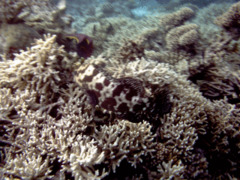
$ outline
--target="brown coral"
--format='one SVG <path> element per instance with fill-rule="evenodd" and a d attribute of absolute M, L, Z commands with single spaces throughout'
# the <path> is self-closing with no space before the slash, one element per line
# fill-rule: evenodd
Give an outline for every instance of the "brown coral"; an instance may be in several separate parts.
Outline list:
<path fill-rule="evenodd" d="M 194 16 L 194 11 L 192 9 L 185 7 L 186 8 L 181 8 L 181 9 L 171 14 L 168 14 L 162 17 L 161 16 L 160 22 L 160 26 L 163 26 L 166 32 L 173 28 L 177 26 L 183 25 L 184 22 L 188 20 Z"/>
<path fill-rule="evenodd" d="M 30 46 L 31 42 L 32 44 L 36 38 L 40 38 L 40 36 L 37 31 L 30 27 L 26 25 L 22 24 L 2 24 L 0 27 L 0 38 L 1 42 L 0 49 L 0 53 L 4 53 L 8 55 L 9 56 L 13 56 L 13 53 L 15 53 L 19 51 L 21 49 L 26 49 L 26 47 Z"/>
<path fill-rule="evenodd" d="M 173 51 L 183 48 L 195 49 L 191 46 L 195 46 L 193 45 L 196 44 L 199 36 L 198 31 L 197 32 L 198 26 L 195 24 L 186 24 L 188 25 L 183 25 L 172 29 L 167 33 L 166 38 L 166 45 L 168 49 Z"/>
<path fill-rule="evenodd" d="M 17 24 L 19 23 L 27 25 L 35 29 L 38 33 L 42 34 L 47 33 L 61 33 L 65 30 L 71 33 L 70 25 L 72 20 L 70 16 L 65 15 L 64 12 L 66 8 L 66 4 L 65 0 L 60 0 L 56 6 L 49 0 L 18 0 L 20 1 L 12 0 L 4 0 L 0 2 L 0 23 L 13 24 Z"/>
<path fill-rule="evenodd" d="M 38 0 L 2 0 L 0 3 L 0 22 L 3 23 L 18 23 L 22 21 L 21 14 L 27 11 L 30 11 L 32 6 L 37 6 L 50 4 L 48 3 L 51 1 L 47 0 L 40 1 Z"/>
<path fill-rule="evenodd" d="M 221 27 L 223 27 L 226 31 L 231 33 L 234 37 L 235 36 L 239 37 L 240 27 L 240 2 L 233 4 L 229 9 L 229 10 L 222 15 L 216 18 L 215 23 Z"/>
<path fill-rule="evenodd" d="M 240 115 L 238 102 L 232 103 L 229 97 L 238 95 L 238 91 L 234 92 L 235 83 L 238 83 L 239 77 L 238 66 L 231 68 L 228 54 L 231 37 L 214 43 L 204 51 L 199 52 L 196 56 L 178 52 L 170 49 L 163 54 L 161 49 L 164 44 L 158 44 L 165 34 L 159 36 L 160 30 L 156 29 L 155 20 L 151 21 L 154 27 L 149 29 L 150 36 L 142 34 L 143 39 L 141 43 L 134 41 L 137 45 L 137 49 L 146 42 L 153 56 L 157 58 L 153 60 L 142 57 L 138 51 L 134 51 L 134 43 L 126 44 L 131 50 L 123 48 L 117 49 L 122 44 L 117 41 L 111 49 L 112 54 L 107 57 L 103 55 L 96 58 L 93 57 L 81 65 L 76 55 L 65 52 L 63 48 L 57 45 L 55 36 L 45 36 L 44 40 L 39 40 L 31 47 L 17 55 L 14 60 L 3 59 L 0 65 L 0 150 L 3 155 L 0 168 L 1 174 L 5 178 L 44 179 L 48 178 L 63 179 L 73 178 L 78 179 L 112 179 L 116 178 L 127 179 L 216 179 L 239 178 L 239 120 Z M 133 89 L 146 94 L 148 99 L 140 98 L 144 105 L 150 100 L 155 103 L 144 111 L 145 116 L 139 118 L 140 122 L 130 122 L 126 119 L 114 116 L 116 109 L 112 108 L 112 113 L 98 107 L 97 112 L 88 100 L 89 94 L 85 90 L 82 82 L 78 84 L 74 81 L 74 76 L 78 77 L 82 75 L 80 71 L 73 73 L 73 69 L 93 67 L 92 71 L 84 71 L 86 80 L 92 84 L 103 81 L 106 76 L 113 85 L 125 83 L 131 87 L 122 91 L 122 97 L 117 99 L 124 100 L 131 105 L 140 96 L 131 96 L 130 100 L 124 97 Z M 220 87 L 226 88 L 222 98 L 212 101 L 203 96 L 197 74 L 206 73 L 210 76 L 207 83 L 218 81 Z M 178 39 L 184 47 L 188 41 L 190 35 L 186 33 Z M 103 121 L 98 121 L 96 112 L 113 114 L 113 116 L 106 116 Z M 156 113 L 155 109 L 169 110 L 162 116 L 151 116 Z M 124 19 L 122 27 L 130 27 Z M 105 42 L 106 48 L 112 43 Z M 112 91 L 114 87 L 109 86 L 108 90 Z M 163 96 L 156 96 L 160 91 Z M 119 54 L 113 55 L 119 49 Z M 98 89 L 103 87 L 97 84 Z M 104 86 L 108 85 L 106 80 Z M 107 36 L 105 30 L 103 34 Z M 130 169 L 126 172 L 126 167 Z M 194 34 L 191 30 L 187 31 Z M 35 169 L 31 169 L 32 165 Z"/>

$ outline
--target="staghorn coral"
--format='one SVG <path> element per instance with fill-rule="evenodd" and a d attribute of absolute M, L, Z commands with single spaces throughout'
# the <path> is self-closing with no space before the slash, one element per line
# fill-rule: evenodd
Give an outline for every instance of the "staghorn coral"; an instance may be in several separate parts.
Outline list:
<path fill-rule="evenodd" d="M 84 33 L 89 35 L 93 40 L 95 49 L 94 50 L 94 55 L 97 56 L 103 53 L 105 56 L 109 57 L 116 56 L 120 56 L 119 58 L 123 58 L 122 56 L 128 56 L 130 57 L 135 55 L 130 50 L 131 46 L 136 46 L 136 50 L 132 51 L 141 51 L 141 49 L 151 43 L 156 46 L 156 42 L 154 40 L 158 39 L 159 25 L 158 23 L 160 18 L 156 17 L 150 17 L 146 20 L 135 21 L 131 19 L 126 17 L 121 17 L 117 18 L 113 17 L 111 18 L 106 18 L 95 20 L 98 22 L 91 22 L 86 25 L 83 29 Z M 148 40 L 155 39 L 148 43 L 144 39 L 144 44 L 141 44 L 142 39 L 146 38 L 150 39 Z M 129 31 L 129 29 L 134 29 L 133 31 Z M 125 52 L 127 48 L 129 53 Z M 123 51 L 119 50 L 120 46 Z M 150 30 L 147 28 L 145 27 L 150 27 Z M 133 37 L 130 40 L 129 37 Z M 154 31 L 150 33 L 149 31 Z"/>
<path fill-rule="evenodd" d="M 74 57 L 66 54 L 65 58 L 59 58 L 65 53 L 62 47 L 58 47 L 55 41 L 57 36 L 51 36 L 47 35 L 44 40 L 38 40 L 35 45 L 26 51 L 22 51 L 21 54 L 16 55 L 14 66 L 8 66 L 11 60 L 5 60 L 2 64 L 1 74 L 6 78 L 1 79 L 1 120 L 1 127 L 6 131 L 2 131 L 1 142 L 5 144 L 3 153 L 5 158 L 1 163 L 4 164 L 2 170 L 4 177 L 45 178 L 51 178 L 53 173 L 60 172 L 54 175 L 64 177 L 70 174 L 77 179 L 85 178 L 90 179 L 102 178 L 115 170 L 124 159 L 130 158 L 131 162 L 134 166 L 138 166 L 142 162 L 139 158 L 148 154 L 153 151 L 153 137 L 150 124 L 146 122 L 134 124 L 130 122 L 118 120 L 114 120 L 113 124 L 100 126 L 99 130 L 92 112 L 92 107 L 85 103 L 87 100 L 83 90 L 74 83 L 71 83 L 71 73 L 66 70 L 73 67 L 74 61 Z M 59 69 L 65 69 L 65 76 L 69 78 L 69 86 L 64 86 L 58 82 Z M 113 137 L 111 142 L 106 138 L 111 136 L 111 131 L 107 129 L 116 129 L 121 138 L 117 139 Z M 112 148 L 120 154 L 114 158 L 105 154 L 112 151 Z M 47 82 L 53 81 L 45 87 L 40 85 L 36 87 L 35 83 Z M 28 169 L 35 160 L 35 171 Z M 17 159 L 23 168 L 17 168 L 16 161 L 11 159 Z M 42 97 L 55 96 L 55 98 L 51 99 L 40 100 Z M 60 92 L 52 91 L 48 91 L 51 89 L 60 89 Z M 122 146 L 115 146 L 116 142 L 122 144 Z M 17 69 L 19 71 L 15 74 L 11 73 Z M 72 61 L 68 60 L 67 56 L 71 57 Z M 24 169 L 29 171 L 27 175 Z M 106 145 L 105 140 L 110 143 Z M 52 54 L 58 54 L 58 57 Z M 45 88 L 50 85 L 51 88 Z"/>
<path fill-rule="evenodd" d="M 63 61 L 67 60 L 64 56 L 64 52 L 63 47 L 57 49 L 58 45 L 53 43 L 57 36 L 46 36 L 44 40 L 38 40 L 35 45 L 30 48 L 26 51 L 21 51 L 21 53 L 16 55 L 14 61 L 10 60 L 6 60 L 3 62 L 1 62 L 1 68 L 0 73 L 3 77 L 0 81 L 0 86 L 10 88 L 14 90 L 16 89 L 20 89 L 22 90 L 27 89 L 38 92 L 39 100 L 41 102 L 46 102 L 46 105 L 54 98 L 50 92 L 58 92 L 58 85 L 56 84 L 61 84 L 60 80 L 61 74 L 57 69 L 60 61 L 65 62 Z M 41 96 L 41 94 L 46 94 L 44 93 L 49 92 L 49 96 Z M 30 88 L 28 81 L 32 82 Z M 59 59 L 59 62 L 53 61 L 56 59 Z"/>
<path fill-rule="evenodd" d="M 151 132 L 151 128 L 150 124 L 145 121 L 140 123 L 132 123 L 128 121 L 119 121 L 118 123 L 111 126 L 103 125 L 100 130 L 96 130 L 94 136 L 98 142 L 98 146 L 105 154 L 105 163 L 109 164 L 114 172 L 116 172 L 116 168 L 120 166 L 121 161 L 127 158 L 128 163 L 135 167 L 142 162 L 141 157 L 145 156 L 151 152 L 155 151 L 153 148 L 155 143 L 153 141 L 154 137 Z M 132 152 L 134 152 L 134 156 L 132 156 Z"/>
<path fill-rule="evenodd" d="M 172 159 L 171 161 L 167 162 L 163 162 L 157 167 L 159 172 L 162 174 L 161 180 L 164 179 L 170 179 L 175 178 L 173 179 L 177 178 L 177 179 L 179 178 L 183 178 L 184 166 L 183 166 L 181 161 L 177 162 L 179 163 L 173 164 L 172 165 L 173 161 Z"/>
<path fill-rule="evenodd" d="M 198 15 L 192 20 L 192 22 L 198 25 L 199 29 L 198 29 L 201 35 L 200 38 L 205 40 L 202 42 L 207 42 L 206 46 L 211 43 L 211 38 L 209 40 L 209 37 L 213 37 L 219 32 L 219 28 L 213 23 L 216 18 L 217 17 L 221 15 L 228 10 L 229 6 L 231 6 L 231 4 L 230 2 L 226 2 L 222 3 L 213 2 L 206 7 L 201 8 L 201 9 L 202 10 L 198 11 Z"/>
<path fill-rule="evenodd" d="M 162 64 L 158 64 L 151 61 L 147 61 L 142 59 L 127 63 L 127 65 L 123 63 L 121 68 L 118 63 L 116 67 L 117 62 L 112 61 L 113 64 L 108 64 L 105 70 L 109 73 L 113 74 L 112 77 L 119 77 L 128 76 L 142 79 L 142 81 L 151 81 L 160 84 L 169 83 L 168 86 L 171 91 L 171 97 L 175 97 L 173 100 L 173 108 L 169 114 L 165 115 L 160 124 L 157 132 L 158 136 L 158 141 L 164 144 L 164 160 L 169 162 L 172 158 L 174 162 L 180 158 L 184 166 L 184 170 L 180 168 L 182 172 L 186 172 L 178 176 L 187 177 L 193 175 L 197 177 L 204 177 L 207 172 L 198 169 L 191 165 L 192 159 L 196 160 L 195 164 L 198 165 L 207 166 L 206 159 L 201 153 L 197 153 L 199 151 L 197 145 L 199 136 L 204 136 L 207 132 L 206 128 L 208 123 L 207 118 L 209 116 L 207 112 L 212 110 L 212 104 L 201 95 L 198 90 L 190 86 L 190 84 L 179 75 L 170 70 L 170 67 Z M 157 175 L 152 175 L 159 177 L 163 176 L 162 171 Z M 192 156 L 195 151 L 199 156 L 198 157 Z M 159 163 L 163 160 L 160 155 L 158 163 Z M 186 91 L 188 92 L 188 96 L 185 95 Z M 104 59 L 99 59 L 99 61 L 104 61 Z M 157 154 L 161 153 L 161 148 Z M 154 78 L 152 80 L 148 77 Z M 157 157 L 155 154 L 153 157 Z"/>
<path fill-rule="evenodd" d="M 239 75 L 237 62 L 234 62 L 235 56 L 239 53 L 235 49 L 236 43 L 231 36 L 225 34 L 222 36 L 217 36 L 213 42 L 209 47 L 209 48 L 204 51 L 204 56 L 198 58 L 201 60 L 196 60 L 195 62 L 190 64 L 189 69 L 188 79 L 199 86 L 199 88 L 203 95 L 209 99 L 213 100 L 217 100 L 227 98 L 229 103 L 234 104 L 239 103 Z"/>
<path fill-rule="evenodd" d="M 143 44 L 144 40 L 139 38 L 140 39 L 134 40 L 136 41 L 130 40 L 125 40 L 124 44 L 123 42 L 122 44 L 118 51 L 114 54 L 113 58 L 118 60 L 119 61 L 125 62 L 130 60 L 135 60 L 144 56 L 144 49 Z"/>
<path fill-rule="evenodd" d="M 17 156 L 13 158 L 10 156 L 8 156 L 9 159 L 7 160 L 8 162 L 6 166 L 4 168 L 4 173 L 9 175 L 11 177 L 15 177 L 27 179 L 34 179 L 38 178 L 43 179 L 48 177 L 48 178 L 52 177 L 50 174 L 51 170 L 49 167 L 50 162 L 49 158 L 45 159 L 40 155 L 35 153 L 33 153 L 26 151 L 19 155 L 15 155 Z"/>

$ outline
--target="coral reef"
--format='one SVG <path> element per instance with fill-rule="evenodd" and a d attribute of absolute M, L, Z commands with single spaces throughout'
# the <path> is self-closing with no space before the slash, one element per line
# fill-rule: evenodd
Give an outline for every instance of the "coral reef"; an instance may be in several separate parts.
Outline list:
<path fill-rule="evenodd" d="M 82 65 L 77 71 L 77 75 L 75 79 L 77 83 L 81 86 L 86 89 L 86 92 L 89 96 L 89 102 L 94 106 L 99 106 L 99 107 L 109 111 L 113 111 L 117 117 L 131 121 L 136 122 L 142 121 L 142 119 L 149 120 L 153 119 L 157 119 L 158 116 L 161 116 L 169 111 L 170 105 L 168 101 L 167 88 L 162 85 L 158 87 L 158 83 L 154 82 L 154 84 L 145 80 L 139 79 L 128 76 L 124 77 L 124 74 L 119 78 L 114 78 L 111 76 L 109 71 L 107 72 L 100 66 L 105 66 L 102 64 L 96 64 L 97 61 L 94 59 L 93 63 L 88 61 L 86 66 Z M 151 111 L 151 114 L 147 114 L 145 113 Z"/>
<path fill-rule="evenodd" d="M 216 24 L 222 27 L 231 34 L 239 37 L 239 32 L 240 24 L 239 20 L 240 16 L 239 14 L 240 8 L 240 2 L 236 3 L 229 8 L 229 10 L 222 15 L 218 17 L 217 18 L 215 21 Z"/>
<path fill-rule="evenodd" d="M 236 34 L 240 27 L 229 24 L 228 29 L 220 23 L 222 29 L 215 27 L 208 39 L 203 34 L 202 21 L 198 22 L 195 17 L 202 13 L 196 13 L 188 7 L 171 13 L 164 13 L 154 17 L 150 16 L 143 19 L 133 19 L 129 17 L 110 17 L 119 13 L 120 8 L 109 9 L 110 4 L 117 5 L 118 1 L 109 0 L 85 16 L 86 27 L 82 27 L 84 34 L 88 34 L 93 41 L 96 50 L 93 55 L 84 60 L 75 53 L 70 51 L 60 43 L 67 27 L 62 18 L 65 8 L 64 0 L 52 7 L 46 0 L 43 6 L 47 12 L 48 18 L 42 15 L 31 18 L 22 14 L 29 7 L 34 14 L 39 11 L 39 1 L 34 1 L 21 5 L 22 1 L 7 6 L 6 1 L 4 5 L 9 8 L 1 14 L 5 24 L 1 23 L 1 32 L 8 33 L 4 28 L 23 27 L 24 32 L 17 31 L 13 40 L 1 45 L 2 53 L 9 51 L 9 47 L 13 47 L 17 50 L 13 57 L 2 54 L 0 65 L 0 173 L 3 179 L 239 179 L 240 149 L 240 101 L 239 40 Z M 225 13 L 216 19 L 218 23 L 232 12 L 237 13 L 238 2 Z M 30 40 L 21 37 L 23 42 L 27 43 L 29 47 L 19 44 L 15 45 L 19 34 L 31 35 Z M 80 37 L 70 32 L 67 37 L 80 44 Z M 128 8 L 137 8 L 137 2 L 129 2 Z M 235 14 L 228 21 L 236 23 Z M 104 14 L 96 17 L 95 21 L 91 14 Z M 39 38 L 46 31 L 54 34 L 46 34 Z M 85 38 L 84 42 L 88 44 L 90 39 Z M 215 16 L 220 14 L 216 9 Z M 96 22 L 100 16 L 102 21 Z M 51 19 L 54 13 L 56 18 Z"/>
<path fill-rule="evenodd" d="M 26 25 L 22 24 L 18 25 L 14 24 L 2 24 L 0 28 L 0 32 L 1 36 L 0 35 L 1 40 L 0 53 L 11 54 L 12 54 L 20 49 L 24 49 L 30 45 L 33 41 L 35 39 L 40 37 L 39 33 L 32 28 Z"/>
<path fill-rule="evenodd" d="M 0 35 L 1 43 L 0 52 L 5 54 L 13 59 L 14 53 L 19 52 L 19 49 L 25 49 L 30 46 L 31 43 L 33 43 L 35 38 L 40 38 L 40 34 L 41 35 L 48 33 L 54 33 L 60 35 L 66 33 L 70 33 L 74 31 L 71 27 L 72 20 L 71 16 L 65 14 L 66 4 L 65 0 L 60 0 L 56 6 L 51 0 L 42 0 L 44 1 L 36 0 L 31 1 L 29 0 L 18 0 L 20 1 L 12 0 L 4 0 L 0 2 Z"/>
<path fill-rule="evenodd" d="M 162 17 L 161 16 L 160 22 L 161 26 L 163 26 L 164 27 L 166 31 L 168 31 L 173 28 L 177 26 L 183 25 L 184 22 L 188 20 L 194 16 L 194 11 L 192 9 L 188 8 L 181 8 L 181 9 L 173 13 L 166 15 Z"/>
<path fill-rule="evenodd" d="M 42 33 L 53 32 L 59 32 L 64 30 L 63 28 L 64 26 L 68 26 L 70 21 L 69 17 L 65 16 L 63 13 L 65 11 L 66 7 L 66 2 L 63 0 L 59 2 L 58 6 L 54 6 L 51 2 L 50 0 L 45 0 L 41 1 L 37 0 L 31 1 L 27 0 L 27 1 L 22 0 L 18 1 L 12 0 L 2 0 L 0 6 L 1 6 L 0 17 L 1 23 L 8 23 L 12 24 L 23 23 L 32 27 L 36 30 L 39 31 L 45 31 Z"/>
<path fill-rule="evenodd" d="M 174 51 L 180 48 L 187 48 L 187 46 L 194 46 L 195 42 L 196 44 L 199 36 L 197 31 L 197 27 L 198 28 L 196 24 L 186 24 L 188 25 L 183 25 L 172 29 L 167 33 L 166 38 L 166 44 L 167 48 L 173 51 Z"/>

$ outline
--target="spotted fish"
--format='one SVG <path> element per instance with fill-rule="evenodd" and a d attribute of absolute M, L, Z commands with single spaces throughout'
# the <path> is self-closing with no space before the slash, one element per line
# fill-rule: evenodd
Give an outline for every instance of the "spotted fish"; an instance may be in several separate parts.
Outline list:
<path fill-rule="evenodd" d="M 163 114 L 162 107 L 157 107 L 163 102 L 156 102 L 156 97 L 153 92 L 155 92 L 157 88 L 156 85 L 147 84 L 139 80 L 131 77 L 117 78 L 112 77 L 100 67 L 94 64 L 87 64 L 82 66 L 78 69 L 75 77 L 75 81 L 82 87 L 86 90 L 89 98 L 89 102 L 93 107 L 98 106 L 103 109 L 114 113 L 117 117 L 121 118 L 126 119 L 133 122 L 138 122 L 142 120 L 153 116 L 153 114 Z M 160 100 L 166 100 L 166 98 L 162 98 L 162 94 Z M 167 97 L 166 94 L 163 96 Z"/>

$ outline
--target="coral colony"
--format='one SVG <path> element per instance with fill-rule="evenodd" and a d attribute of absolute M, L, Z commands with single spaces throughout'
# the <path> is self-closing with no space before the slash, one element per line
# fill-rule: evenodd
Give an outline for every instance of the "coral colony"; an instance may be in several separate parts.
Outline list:
<path fill-rule="evenodd" d="M 0 7 L 0 179 L 74 179 L 78 180 L 113 179 L 164 179 L 240 179 L 240 52 L 239 47 L 240 39 L 240 2 L 219 0 L 207 1 L 172 0 L 166 1 L 146 0 L 92 0 L 82 3 L 78 0 L 67 1 L 63 0 L 1 0 Z"/>

